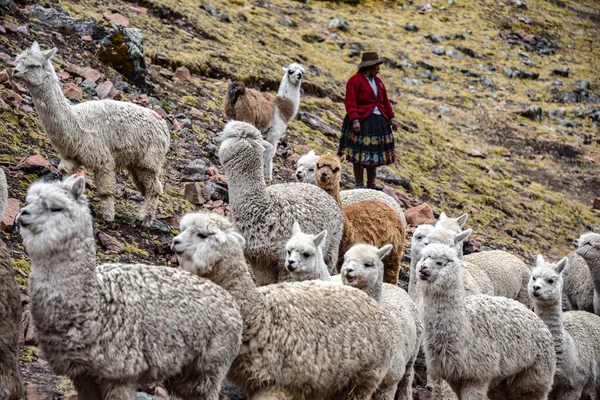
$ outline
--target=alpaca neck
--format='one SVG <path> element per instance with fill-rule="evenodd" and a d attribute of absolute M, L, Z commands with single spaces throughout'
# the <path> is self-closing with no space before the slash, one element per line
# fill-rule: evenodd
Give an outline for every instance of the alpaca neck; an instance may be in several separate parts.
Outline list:
<path fill-rule="evenodd" d="M 423 320 L 425 328 L 424 341 L 428 358 L 440 361 L 434 364 L 438 374 L 443 371 L 449 371 L 453 369 L 451 363 L 463 359 L 465 350 L 470 342 L 470 322 L 467 317 L 464 302 L 465 296 L 461 277 L 457 276 L 442 282 L 429 283 L 423 281 Z"/>
<path fill-rule="evenodd" d="M 589 251 L 584 258 L 587 264 L 593 283 L 596 292 L 600 293 L 600 251 L 594 248 L 594 249 Z"/>
<path fill-rule="evenodd" d="M 411 251 L 411 261 L 409 273 L 409 277 L 408 290 L 409 295 L 412 295 L 415 286 L 417 282 L 416 266 L 418 262 L 419 257 Z"/>
<path fill-rule="evenodd" d="M 65 135 L 74 130 L 78 127 L 76 116 L 69 101 L 64 96 L 57 77 L 52 68 L 52 73 L 43 85 L 27 85 L 33 100 L 43 128 L 50 138 L 60 149 L 65 144 L 61 143 L 65 139 Z"/>
<path fill-rule="evenodd" d="M 324 281 L 329 281 L 331 277 L 327 266 L 324 260 L 322 252 L 319 248 L 315 254 L 317 264 L 315 270 L 315 275 L 311 279 L 323 280 Z"/>
<path fill-rule="evenodd" d="M 566 352 L 567 348 L 566 343 L 566 337 L 563 324 L 561 302 L 560 300 L 554 304 L 544 305 L 534 303 L 534 311 L 547 326 L 552 334 L 554 340 L 554 344 L 557 360 L 557 369 L 561 369 L 560 366 L 564 364 L 566 359 Z"/>
<path fill-rule="evenodd" d="M 381 307 L 382 290 L 383 284 L 383 277 L 382 275 L 380 280 L 379 278 L 378 281 L 373 285 L 365 290 L 365 293 L 375 300 Z"/>
<path fill-rule="evenodd" d="M 294 114 L 296 113 L 299 107 L 300 95 L 300 86 L 292 86 L 288 80 L 287 74 L 285 74 L 280 84 L 277 96 L 283 98 L 291 100 L 294 106 Z"/>
<path fill-rule="evenodd" d="M 332 184 L 327 186 L 323 186 L 319 185 L 322 189 L 333 197 L 340 208 L 341 210 L 342 206 L 342 203 L 340 195 L 340 186 L 339 181 L 337 181 Z M 317 182 L 319 182 L 319 180 L 317 177 Z"/>
<path fill-rule="evenodd" d="M 239 156 L 234 158 L 228 163 L 232 167 L 226 166 L 227 174 L 229 200 L 234 218 L 237 214 L 245 212 L 249 204 L 261 205 L 256 207 L 254 211 L 261 212 L 259 211 L 268 212 L 268 206 L 271 202 L 270 197 L 267 193 L 262 162 L 253 158 L 260 157 L 253 154 L 249 155 L 242 152 Z M 255 168 L 258 164 L 260 168 Z"/>

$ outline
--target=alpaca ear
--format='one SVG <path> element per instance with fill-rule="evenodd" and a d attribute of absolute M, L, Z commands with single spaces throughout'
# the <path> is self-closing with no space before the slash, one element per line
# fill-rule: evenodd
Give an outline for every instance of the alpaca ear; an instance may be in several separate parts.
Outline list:
<path fill-rule="evenodd" d="M 45 51 L 42 52 L 43 55 L 46 60 L 47 61 L 51 60 L 55 55 L 57 52 L 57 48 L 52 48 L 52 49 Z"/>
<path fill-rule="evenodd" d="M 35 51 L 41 51 L 40 47 L 37 41 L 34 41 L 30 49 L 30 50 Z"/>
<path fill-rule="evenodd" d="M 85 177 L 82 175 L 75 175 L 69 178 L 68 178 L 71 185 L 70 191 L 75 200 L 78 200 L 83 193 L 85 189 Z"/>
<path fill-rule="evenodd" d="M 380 260 L 381 260 L 391 253 L 393 246 L 392 244 L 388 244 L 384 246 L 377 250 L 377 254 Z"/>
<path fill-rule="evenodd" d="M 536 258 L 536 266 L 540 266 L 544 264 L 546 262 L 541 254 L 538 254 Z"/>
<path fill-rule="evenodd" d="M 297 235 L 295 234 L 301 233 L 301 229 L 298 222 L 296 221 L 294 221 L 292 229 L 292 236 Z"/>
<path fill-rule="evenodd" d="M 260 143 L 265 150 L 265 151 L 270 149 L 273 148 L 273 145 L 267 141 L 265 140 L 260 140 Z"/>
<path fill-rule="evenodd" d="M 457 218 L 457 222 L 461 228 L 463 227 L 466 222 L 468 218 L 468 214 L 466 213 Z"/>
<path fill-rule="evenodd" d="M 469 238 L 472 233 L 472 229 L 468 229 L 459 233 L 455 236 L 454 243 L 457 244 L 464 241 Z"/>
<path fill-rule="evenodd" d="M 243 247 L 245 245 L 245 241 L 244 237 L 240 234 L 236 232 L 229 232 L 228 235 L 237 243 L 241 246 Z"/>
<path fill-rule="evenodd" d="M 565 257 L 559 261 L 556 265 L 556 270 L 560 275 L 568 266 L 568 257 Z"/>
<path fill-rule="evenodd" d="M 448 218 L 447 214 L 444 212 L 442 212 L 439 217 L 439 221 L 440 221 L 444 220 Z"/>
<path fill-rule="evenodd" d="M 345 162 L 346 161 L 346 157 L 347 156 L 343 155 L 339 158 L 341 163 Z"/>
<path fill-rule="evenodd" d="M 288 68 L 286 67 L 282 67 L 283 72 L 287 72 L 288 70 Z"/>
<path fill-rule="evenodd" d="M 325 243 L 327 235 L 327 230 L 324 230 L 319 233 L 319 234 L 315 236 L 314 241 L 315 245 L 318 247 L 322 248 Z"/>

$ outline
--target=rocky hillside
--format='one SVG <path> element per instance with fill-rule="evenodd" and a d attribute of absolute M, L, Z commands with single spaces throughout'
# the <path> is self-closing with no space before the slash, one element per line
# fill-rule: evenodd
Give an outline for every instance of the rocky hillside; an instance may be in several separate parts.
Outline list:
<path fill-rule="evenodd" d="M 0 0 L 0 163 L 9 178 L 10 206 L 2 221 L 2 236 L 9 244 L 27 309 L 26 289 L 29 266 L 14 219 L 30 183 L 43 176 L 56 173 L 57 155 L 41 128 L 29 93 L 9 76 L 15 56 L 35 40 L 44 48 L 58 47 L 55 64 L 65 95 L 75 102 L 107 97 L 149 106 L 169 121 L 172 129 L 172 144 L 164 174 L 165 194 L 152 229 L 139 231 L 132 222 L 141 199 L 127 173 L 120 174 L 116 221 L 108 224 L 97 218 L 98 262 L 116 261 L 176 264 L 168 248 L 182 214 L 200 207 L 227 214 L 227 183 L 216 158 L 217 136 L 225 121 L 221 103 L 229 81 L 234 79 L 263 90 L 276 91 L 282 74 L 281 66 L 300 61 L 307 69 L 299 113 L 277 150 L 275 182 L 292 181 L 297 158 L 310 148 L 325 151 L 334 150 L 343 115 L 344 82 L 355 72 L 362 50 L 376 50 L 387 59 L 381 73 L 403 129 L 395 134 L 399 159 L 395 165 L 380 169 L 380 177 L 408 208 L 415 207 L 413 223 L 432 218 L 443 210 L 452 215 L 468 212 L 475 247 L 508 249 L 531 263 L 538 252 L 555 259 L 570 251 L 572 240 L 587 231 L 600 228 L 600 185 L 600 76 L 597 71 L 600 54 L 596 39 L 600 36 L 600 5 L 594 0 L 526 0 L 434 1 L 416 0 L 343 2 L 275 0 L 88 0 L 54 0 L 40 3 Z M 71 389 L 68 380 L 50 375 L 38 355 L 27 311 L 23 320 L 22 370 L 32 398 L 57 398 Z M 93 210 L 97 211 L 97 199 L 90 183 Z M 348 168 L 345 185 L 352 187 Z"/>

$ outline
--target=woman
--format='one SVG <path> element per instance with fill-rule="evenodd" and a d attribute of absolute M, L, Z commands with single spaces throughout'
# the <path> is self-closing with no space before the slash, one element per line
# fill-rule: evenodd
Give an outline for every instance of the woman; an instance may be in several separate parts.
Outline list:
<path fill-rule="evenodd" d="M 381 186 L 375 184 L 377 166 L 395 163 L 395 148 L 392 130 L 397 130 L 398 126 L 384 84 L 377 76 L 380 66 L 383 62 L 376 52 L 364 52 L 356 74 L 349 79 L 346 85 L 345 107 L 347 114 L 342 125 L 342 136 L 340 140 L 338 151 L 339 156 L 346 155 L 346 159 L 353 164 L 356 188 L 364 188 L 364 169 L 367 169 L 367 188 L 378 190 L 384 190 Z"/>

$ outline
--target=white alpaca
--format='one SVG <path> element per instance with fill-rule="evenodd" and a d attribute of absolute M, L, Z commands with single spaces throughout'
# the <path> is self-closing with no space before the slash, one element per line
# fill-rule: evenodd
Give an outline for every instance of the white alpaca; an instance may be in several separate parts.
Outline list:
<path fill-rule="evenodd" d="M 264 152 L 264 163 L 265 175 L 268 179 L 273 180 L 273 160 L 278 142 L 285 132 L 289 123 L 298 111 L 300 100 L 300 87 L 305 71 L 301 64 L 293 63 L 283 68 L 284 74 L 276 97 L 253 89 L 247 89 L 242 82 L 233 82 L 229 84 L 227 93 L 224 103 L 225 114 L 229 120 L 236 120 L 250 123 L 260 130 L 263 136 L 273 147 Z"/>
<path fill-rule="evenodd" d="M 42 52 L 36 41 L 31 47 L 16 57 L 16 66 L 12 75 L 25 83 L 33 99 L 42 127 L 59 153 L 61 158 L 59 169 L 63 175 L 71 175 L 82 166 L 92 171 L 100 200 L 100 210 L 105 221 L 113 221 L 115 212 L 114 207 L 116 183 L 116 171 L 123 168 L 128 169 L 138 190 L 146 197 L 136 218 L 145 226 L 150 226 L 155 214 L 162 188 L 159 178 L 170 143 L 170 133 L 166 122 L 152 110 L 127 102 L 108 100 L 89 101 L 72 106 L 63 94 L 51 60 L 57 52 L 56 48 Z"/>
<path fill-rule="evenodd" d="M 600 316 L 584 311 L 573 311 L 562 313 L 563 272 L 569 268 L 567 256 L 555 264 L 546 262 L 542 256 L 538 255 L 528 287 L 536 314 L 546 323 L 554 338 L 555 347 L 557 358 L 556 372 L 552 391 L 548 398 L 552 400 L 564 400 L 597 399 L 600 394 Z"/>

